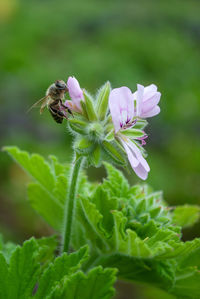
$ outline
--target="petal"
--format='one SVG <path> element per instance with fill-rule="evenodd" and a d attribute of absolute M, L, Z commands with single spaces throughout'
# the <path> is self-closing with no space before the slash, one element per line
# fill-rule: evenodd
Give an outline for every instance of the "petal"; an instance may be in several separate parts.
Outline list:
<path fill-rule="evenodd" d="M 157 86 L 153 84 L 150 85 L 144 88 L 144 92 L 143 101 L 145 101 L 152 97 L 157 91 Z"/>
<path fill-rule="evenodd" d="M 143 164 L 139 164 L 135 169 L 134 167 L 134 170 L 138 177 L 142 179 L 142 180 L 146 180 L 148 176 L 148 173 L 142 165 Z"/>
<path fill-rule="evenodd" d="M 84 99 L 83 94 L 83 92 L 81 88 L 80 87 L 79 83 L 75 77 L 69 77 L 67 82 L 67 86 L 69 91 L 69 94 L 72 100 L 79 109 L 81 109 L 80 100 L 82 100 Z"/>
<path fill-rule="evenodd" d="M 73 101 L 69 100 L 71 101 L 67 100 L 66 100 L 64 104 L 65 106 L 69 108 L 69 109 L 73 111 L 78 112 L 80 113 L 81 111 L 82 110 L 78 108 Z"/>
<path fill-rule="evenodd" d="M 144 118 L 152 117 L 160 113 L 160 107 L 159 106 L 155 106 L 154 108 L 145 113 L 143 113 L 142 112 L 141 117 Z"/>
<path fill-rule="evenodd" d="M 146 113 L 151 110 L 158 104 L 160 100 L 161 94 L 160 92 L 157 92 L 155 93 L 149 98 L 145 101 L 143 102 L 142 109 L 142 114 Z"/>
<path fill-rule="evenodd" d="M 139 116 L 140 116 L 142 109 L 142 105 L 144 90 L 144 86 L 143 86 L 139 84 L 137 84 L 136 100 L 136 115 Z"/>
<path fill-rule="evenodd" d="M 150 170 L 149 166 L 145 159 L 143 157 L 140 151 L 135 144 L 133 144 L 128 138 L 126 143 L 121 137 L 120 140 L 127 154 L 129 162 L 130 162 L 131 166 L 137 175 L 139 177 L 144 180 L 146 179 Z"/>
<path fill-rule="evenodd" d="M 128 158 L 129 161 L 133 169 L 139 165 L 139 161 L 137 160 L 135 155 L 129 148 L 125 141 L 123 141 L 120 137 L 120 140 L 127 154 Z"/>
<path fill-rule="evenodd" d="M 135 153 L 136 157 L 140 163 L 148 173 L 150 170 L 150 168 L 147 162 L 142 155 L 142 154 L 138 147 L 129 139 L 128 144 L 128 145 L 131 150 L 131 151 Z"/>
<path fill-rule="evenodd" d="M 111 114 L 115 129 L 115 132 L 119 131 L 119 130 L 124 124 L 132 119 L 134 115 L 134 105 L 133 96 L 129 88 L 125 87 L 121 87 L 112 90 L 109 97 L 109 106 Z"/>

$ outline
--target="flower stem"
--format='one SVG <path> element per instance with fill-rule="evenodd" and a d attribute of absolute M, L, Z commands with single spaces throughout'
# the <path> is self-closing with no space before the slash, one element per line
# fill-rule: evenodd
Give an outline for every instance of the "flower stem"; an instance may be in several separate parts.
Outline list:
<path fill-rule="evenodd" d="M 69 252 L 72 232 L 73 220 L 75 212 L 76 204 L 76 192 L 78 183 L 78 179 L 83 159 L 84 158 L 80 157 L 76 161 L 72 168 L 71 176 L 70 180 L 69 191 L 67 195 L 67 199 L 66 200 L 64 213 L 63 226 L 62 238 L 61 253 L 64 252 Z"/>

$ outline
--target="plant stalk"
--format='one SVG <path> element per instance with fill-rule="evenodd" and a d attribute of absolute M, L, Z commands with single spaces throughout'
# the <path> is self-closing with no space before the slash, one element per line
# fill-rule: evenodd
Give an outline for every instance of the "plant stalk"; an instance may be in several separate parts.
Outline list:
<path fill-rule="evenodd" d="M 81 158 L 78 158 L 73 166 L 69 183 L 69 189 L 66 200 L 64 213 L 63 228 L 62 236 L 61 253 L 66 252 L 70 253 L 69 252 L 71 239 L 73 222 L 75 212 L 76 204 L 76 194 L 79 176 L 80 171 L 83 160 L 83 157 L 79 157 Z"/>

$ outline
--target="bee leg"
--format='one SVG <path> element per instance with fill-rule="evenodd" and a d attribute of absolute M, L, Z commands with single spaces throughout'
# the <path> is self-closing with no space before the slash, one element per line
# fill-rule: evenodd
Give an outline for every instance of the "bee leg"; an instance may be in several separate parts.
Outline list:
<path fill-rule="evenodd" d="M 60 105 L 62 109 L 63 107 L 63 110 L 60 111 L 63 111 L 64 110 L 64 113 L 66 109 L 70 115 L 71 114 L 74 118 L 72 111 L 70 110 L 72 109 L 70 109 L 62 103 L 61 99 L 60 101 Z M 67 118 L 67 117 L 66 116 L 66 118 Z"/>

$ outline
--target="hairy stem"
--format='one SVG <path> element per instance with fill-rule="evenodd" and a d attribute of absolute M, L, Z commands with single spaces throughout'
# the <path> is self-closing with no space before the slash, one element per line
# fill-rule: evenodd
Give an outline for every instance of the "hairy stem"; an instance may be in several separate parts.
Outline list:
<path fill-rule="evenodd" d="M 65 207 L 63 223 L 62 240 L 61 249 L 61 253 L 64 252 L 69 252 L 72 232 L 73 220 L 75 212 L 76 204 L 76 193 L 78 182 L 79 174 L 80 172 L 83 159 L 81 156 L 80 158 L 78 158 L 73 166 L 69 183 L 69 189 L 66 200 Z"/>

